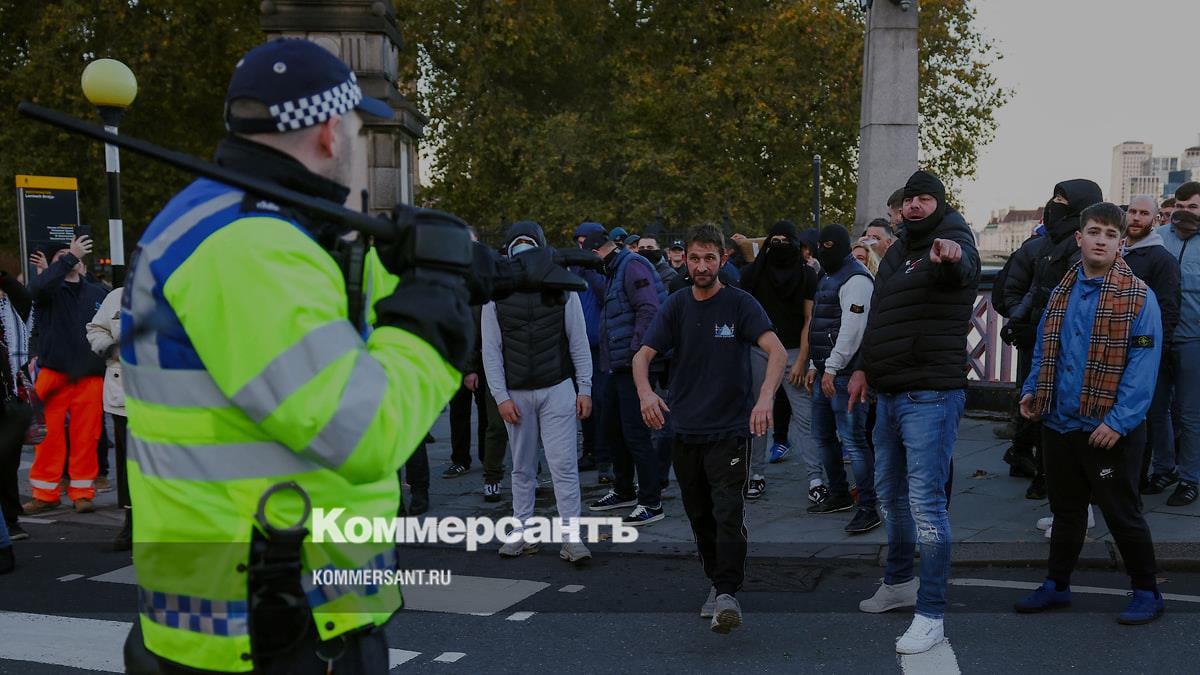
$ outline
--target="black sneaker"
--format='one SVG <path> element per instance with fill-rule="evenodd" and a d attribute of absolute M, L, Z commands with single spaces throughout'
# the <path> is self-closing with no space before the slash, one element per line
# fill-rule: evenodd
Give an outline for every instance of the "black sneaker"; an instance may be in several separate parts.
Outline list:
<path fill-rule="evenodd" d="M 627 498 L 621 497 L 614 491 L 610 491 L 603 497 L 590 503 L 587 508 L 592 511 L 604 511 L 635 506 L 638 504 L 636 498 Z"/>
<path fill-rule="evenodd" d="M 454 478 L 462 476 L 469 472 L 469 466 L 467 466 L 455 463 L 450 466 L 443 472 L 442 477 L 444 479 Z"/>
<path fill-rule="evenodd" d="M 841 495 L 830 495 L 821 501 L 808 507 L 807 512 L 813 514 L 825 514 L 844 511 L 854 508 L 855 504 L 853 499 L 847 494 Z"/>
<path fill-rule="evenodd" d="M 868 532 L 879 526 L 882 522 L 877 512 L 874 508 L 859 508 L 850 522 L 845 526 L 844 531 L 853 534 L 859 534 Z"/>
<path fill-rule="evenodd" d="M 638 505 L 630 515 L 626 516 L 621 520 L 623 524 L 629 526 L 639 526 L 646 525 L 661 520 L 665 517 L 662 506 L 655 508 Z"/>
<path fill-rule="evenodd" d="M 30 535 L 16 522 L 7 525 L 9 533 L 10 540 L 15 541 L 30 539 Z"/>
<path fill-rule="evenodd" d="M 499 502 L 501 499 L 501 482 L 485 482 L 483 494 L 485 502 Z"/>
<path fill-rule="evenodd" d="M 816 505 L 820 504 L 828 500 L 830 496 L 830 492 L 827 486 L 823 484 L 818 484 L 818 485 L 811 487 L 808 492 L 809 500 Z"/>
<path fill-rule="evenodd" d="M 753 479 L 748 481 L 747 486 L 745 490 L 744 495 L 747 500 L 756 500 L 761 498 L 765 493 L 765 479 Z"/>
<path fill-rule="evenodd" d="M 1150 478 L 1146 486 L 1141 489 L 1141 494 L 1148 495 L 1161 494 L 1169 487 L 1179 481 L 1179 475 L 1177 471 L 1173 471 L 1170 473 L 1154 473 Z"/>
<path fill-rule="evenodd" d="M 409 517 L 421 515 L 425 513 L 429 510 L 429 500 L 428 489 L 412 488 L 407 513 Z"/>
<path fill-rule="evenodd" d="M 1197 484 L 1186 481 L 1180 480 L 1176 489 L 1166 502 L 1168 506 L 1186 506 L 1195 502 L 1198 496 Z"/>
<path fill-rule="evenodd" d="M 1047 496 L 1046 482 L 1044 476 L 1040 476 L 1034 478 L 1031 482 L 1025 494 L 1025 499 L 1036 500 L 1045 500 Z"/>

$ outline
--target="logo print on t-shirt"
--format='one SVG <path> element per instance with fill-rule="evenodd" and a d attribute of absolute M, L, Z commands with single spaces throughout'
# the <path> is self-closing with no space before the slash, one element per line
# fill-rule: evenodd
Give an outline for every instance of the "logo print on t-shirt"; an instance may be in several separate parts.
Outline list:
<path fill-rule="evenodd" d="M 713 336 L 716 338 L 735 338 L 735 333 L 731 324 L 720 325 L 722 324 L 714 324 L 714 332 Z"/>

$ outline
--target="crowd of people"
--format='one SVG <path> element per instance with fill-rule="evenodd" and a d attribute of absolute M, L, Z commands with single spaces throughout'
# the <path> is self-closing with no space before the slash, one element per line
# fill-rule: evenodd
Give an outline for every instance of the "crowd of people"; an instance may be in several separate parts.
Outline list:
<path fill-rule="evenodd" d="M 965 403 L 967 333 L 981 273 L 973 235 L 936 176 L 919 170 L 889 201 L 889 217 L 871 221 L 857 240 L 840 224 L 802 231 L 780 219 L 757 241 L 701 224 L 663 249 L 653 226 L 639 234 L 586 221 L 575 230 L 575 245 L 604 261 L 601 270 L 575 268 L 588 285 L 582 293 L 518 293 L 475 309 L 478 334 L 450 409 L 452 460 L 441 476 L 454 479 L 471 473 L 473 438 L 483 467 L 483 500 L 501 500 L 505 453 L 511 449 L 512 514 L 522 522 L 533 516 L 537 488 L 552 487 L 559 518 L 618 511 L 629 526 L 646 526 L 668 517 L 661 500 L 673 470 L 711 589 L 700 610 L 717 632 L 728 632 L 742 622 L 736 595 L 742 585 L 747 554 L 746 505 L 766 494 L 768 466 L 794 456 L 805 466 L 811 514 L 851 512 L 843 529 L 854 535 L 885 526 L 889 552 L 882 584 L 859 607 L 867 613 L 914 606 L 914 621 L 896 643 L 899 653 L 923 652 L 942 640 L 952 536 L 947 511 L 953 445 Z M 996 279 L 992 302 L 1008 320 L 1002 337 L 1018 348 L 1019 417 L 1006 459 L 1013 475 L 1032 479 L 1026 496 L 1049 500 L 1052 514 L 1038 523 L 1051 541 L 1046 584 L 1015 605 L 1023 613 L 1069 605 L 1071 572 L 1098 505 L 1121 551 L 1135 594 L 1119 621 L 1144 624 L 1162 613 L 1152 542 L 1139 497 L 1175 488 L 1166 504 L 1185 507 L 1196 500 L 1200 466 L 1200 414 L 1179 403 L 1197 382 L 1200 344 L 1200 250 L 1187 245 L 1200 227 L 1200 183 L 1185 183 L 1167 203 L 1142 195 L 1121 206 L 1105 203 L 1096 183 L 1079 178 L 1055 185 L 1040 227 L 1013 255 Z M 125 418 L 119 357 L 121 290 L 109 290 L 87 274 L 88 237 L 34 252 L 32 280 L 1 275 L 6 421 L 0 453 L 0 512 L 4 514 L 0 569 L 11 568 L 11 542 L 28 537 L 16 518 L 61 508 L 63 491 L 76 512 L 91 513 L 95 491 L 105 489 L 111 428 L 119 502 L 127 517 L 114 547 L 129 549 L 132 512 L 125 479 Z M 416 516 L 428 510 L 428 459 L 423 446 L 403 470 L 411 491 L 405 513 Z M 539 223 L 521 220 L 507 228 L 501 250 L 510 257 L 549 244 Z M 38 431 L 27 503 L 17 499 L 19 451 Z M 592 469 L 608 494 L 584 504 L 579 476 Z M 559 556 L 577 564 L 593 555 L 581 540 L 564 542 Z M 500 556 L 518 557 L 536 547 L 517 538 L 499 548 Z"/>

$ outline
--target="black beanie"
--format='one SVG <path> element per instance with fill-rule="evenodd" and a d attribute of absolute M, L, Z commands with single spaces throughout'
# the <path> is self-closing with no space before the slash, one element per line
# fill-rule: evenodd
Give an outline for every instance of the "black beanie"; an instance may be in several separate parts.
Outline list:
<path fill-rule="evenodd" d="M 903 190 L 904 199 L 912 198 L 922 194 L 928 194 L 936 198 L 939 204 L 945 205 L 946 201 L 945 187 L 938 177 L 926 171 L 917 170 L 908 180 Z"/>

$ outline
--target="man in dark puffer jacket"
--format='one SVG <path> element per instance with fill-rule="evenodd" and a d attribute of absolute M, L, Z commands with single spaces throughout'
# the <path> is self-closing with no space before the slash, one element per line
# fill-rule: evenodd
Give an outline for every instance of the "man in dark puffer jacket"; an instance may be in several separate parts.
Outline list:
<path fill-rule="evenodd" d="M 1004 296 L 1009 312 L 1009 321 L 1003 332 L 1004 339 L 1018 348 L 1017 381 L 1023 382 L 1029 371 L 1036 330 L 1050 294 L 1073 264 L 1079 259 L 1079 250 L 1074 234 L 1079 228 L 1079 214 L 1088 207 L 1102 201 L 1101 189 L 1095 182 L 1085 179 L 1072 179 L 1055 184 L 1052 197 L 1043 210 L 1045 235 L 1029 239 L 1013 254 L 1014 262 L 1005 281 Z M 1026 421 L 1017 423 L 1019 432 L 1005 458 L 1016 469 L 1015 474 L 1024 475 L 1032 468 L 1034 475 L 1026 494 L 1028 499 L 1046 499 L 1045 479 L 1039 450 L 1040 424 Z"/>
<path fill-rule="evenodd" d="M 877 613 L 915 604 L 916 612 L 911 626 L 896 642 L 897 653 L 911 654 L 925 652 L 944 640 L 943 620 L 950 563 L 951 532 L 947 510 L 947 483 L 950 476 L 952 451 L 965 402 L 968 330 L 980 276 L 980 263 L 972 232 L 960 214 L 948 206 L 944 186 L 936 176 L 920 170 L 911 176 L 904 189 L 905 229 L 883 259 L 875 283 L 864 341 L 861 348 L 863 369 L 854 372 L 848 387 L 851 406 L 867 401 L 867 382 L 877 391 L 877 421 L 874 429 L 876 494 L 888 536 L 888 560 L 883 582 L 874 596 L 860 603 L 861 611 Z M 914 576 L 915 546 L 921 548 L 919 580 Z"/>

